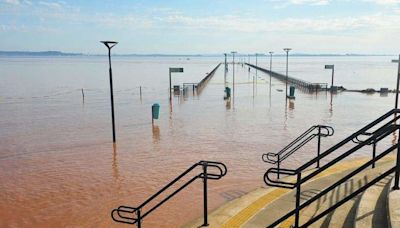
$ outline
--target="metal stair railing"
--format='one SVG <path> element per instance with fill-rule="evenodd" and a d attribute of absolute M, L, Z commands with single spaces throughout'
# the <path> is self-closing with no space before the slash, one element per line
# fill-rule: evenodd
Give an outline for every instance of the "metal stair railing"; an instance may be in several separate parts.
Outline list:
<path fill-rule="evenodd" d="M 314 125 L 304 132 L 298 137 L 290 143 L 277 153 L 272 153 L 272 152 L 262 155 L 262 161 L 272 164 L 277 164 L 277 178 L 280 179 L 280 171 L 279 173 L 281 162 L 294 153 L 309 142 L 316 137 L 318 137 L 317 152 L 317 156 L 321 155 L 320 154 L 321 142 L 321 137 L 326 137 L 334 135 L 334 130 L 332 127 L 324 125 Z M 317 168 L 321 167 L 319 161 L 317 163 Z M 317 132 L 314 131 L 317 129 Z"/>
<path fill-rule="evenodd" d="M 389 147 L 378 155 L 373 155 L 372 159 L 367 162 L 345 176 L 317 194 L 311 198 L 300 204 L 300 195 L 302 185 L 325 170 L 334 165 L 365 146 L 377 143 L 391 134 L 396 132 L 400 133 L 400 125 L 395 124 L 399 118 L 400 109 L 393 109 L 340 142 L 324 152 L 319 156 L 311 160 L 295 170 L 285 169 L 278 170 L 274 168 L 269 169 L 264 176 L 264 181 L 267 185 L 272 186 L 292 189 L 296 188 L 296 203 L 294 209 L 267 227 L 270 228 L 277 226 L 284 221 L 292 216 L 295 216 L 294 228 L 303 227 L 307 227 L 331 212 L 384 178 L 395 172 L 395 180 L 394 189 L 399 190 L 400 164 L 400 137 L 397 138 L 397 143 Z M 365 169 L 373 165 L 378 161 L 387 155 L 397 148 L 396 164 L 391 168 L 380 175 L 330 207 L 309 220 L 300 226 L 300 211 L 325 195 L 354 176 L 360 173 Z M 302 178 L 302 172 L 315 163 L 350 142 L 355 142 L 358 144 L 321 167 L 317 170 Z M 279 173 L 287 175 L 296 176 L 296 181 L 294 182 L 272 180 L 269 175 Z M 372 129 L 391 117 L 391 119 L 376 130 Z M 370 136 L 364 140 L 359 139 L 360 136 Z"/>
<path fill-rule="evenodd" d="M 198 179 L 203 179 L 203 205 L 204 209 L 203 220 L 203 226 L 208 226 L 208 215 L 207 208 L 208 210 L 207 189 L 207 180 L 217 180 L 221 178 L 226 175 L 227 171 L 226 165 L 220 162 L 210 161 L 201 161 L 194 164 L 181 174 L 161 189 L 156 193 L 147 199 L 147 200 L 137 207 L 124 206 L 120 206 L 111 212 L 111 216 L 114 221 L 127 224 L 137 224 L 137 227 L 140 228 L 142 223 L 143 219 L 160 206 L 170 199 L 179 192 Z M 145 212 L 143 210 L 144 207 L 151 202 L 161 194 L 172 186 L 181 179 L 192 171 L 198 167 L 202 167 L 202 172 L 196 174 L 189 180 L 163 199 L 154 206 L 149 209 Z M 209 172 L 209 168 L 213 169 L 213 171 Z"/>

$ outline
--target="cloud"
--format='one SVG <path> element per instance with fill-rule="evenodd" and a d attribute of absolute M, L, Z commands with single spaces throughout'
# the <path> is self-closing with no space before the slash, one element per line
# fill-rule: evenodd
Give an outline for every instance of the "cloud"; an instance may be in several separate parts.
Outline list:
<path fill-rule="evenodd" d="M 20 1 L 18 0 L 4 0 L 3 2 L 8 4 L 15 5 L 20 5 Z"/>
<path fill-rule="evenodd" d="M 39 5 L 40 5 L 51 8 L 59 9 L 64 8 L 62 7 L 66 4 L 63 2 L 53 2 L 39 1 Z"/>
<path fill-rule="evenodd" d="M 365 2 L 370 2 L 380 5 L 396 5 L 400 3 L 400 0 L 362 0 Z"/>

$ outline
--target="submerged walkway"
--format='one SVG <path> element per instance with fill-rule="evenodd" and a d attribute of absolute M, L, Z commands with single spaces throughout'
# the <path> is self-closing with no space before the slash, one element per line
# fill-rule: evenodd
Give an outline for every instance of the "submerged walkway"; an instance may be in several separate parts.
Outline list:
<path fill-rule="evenodd" d="M 309 82 L 289 76 L 288 77 L 288 83 L 292 84 L 302 89 L 309 91 L 326 91 L 328 87 L 328 83 L 313 83 Z M 286 80 L 286 75 L 285 75 L 272 71 L 247 63 L 245 64 L 249 66 L 256 69 L 268 74 L 277 79 L 285 82 Z"/>
<path fill-rule="evenodd" d="M 210 227 L 238 228 L 241 227 L 265 227 L 272 223 L 294 208 L 295 203 L 294 190 L 272 187 L 267 188 L 259 188 L 241 197 L 227 203 L 211 213 L 209 217 Z M 394 160 L 394 156 L 390 156 L 377 163 L 377 168 L 373 169 L 368 169 L 365 173 L 355 176 L 347 182 L 339 186 L 324 198 L 312 204 L 306 208 L 301 213 L 300 221 L 303 223 L 315 215 L 328 206 L 353 192 L 355 186 L 362 185 L 367 179 L 371 179 L 378 174 L 388 165 L 393 164 Z M 339 179 L 368 161 L 368 158 L 342 162 L 326 170 L 316 177 L 308 184 L 302 188 L 302 201 L 312 197 L 334 181 Z M 360 220 L 373 216 L 380 217 L 375 214 L 381 211 L 370 211 L 366 212 L 356 209 L 359 201 L 355 198 L 341 207 L 344 209 L 337 209 L 317 222 L 311 227 L 354 227 L 355 221 L 364 222 Z M 294 222 L 294 217 L 290 217 L 278 227 L 290 227 Z M 385 222 L 386 216 L 379 216 L 383 219 L 375 218 L 373 225 L 381 225 Z M 202 220 L 198 219 L 184 227 L 198 227 L 202 224 Z M 287 180 L 292 180 L 290 176 Z M 377 202 L 366 203 L 373 204 Z M 372 227 L 368 225 L 363 227 Z M 312 172 L 312 169 L 307 172 Z"/>

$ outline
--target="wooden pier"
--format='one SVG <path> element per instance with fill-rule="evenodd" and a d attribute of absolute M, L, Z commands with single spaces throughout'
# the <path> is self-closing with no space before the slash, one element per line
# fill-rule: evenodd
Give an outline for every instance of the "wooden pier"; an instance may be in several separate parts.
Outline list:
<path fill-rule="evenodd" d="M 291 84 L 297 87 L 297 88 L 312 92 L 323 91 L 327 91 L 328 89 L 328 83 L 315 83 L 307 82 L 307 81 L 288 76 L 287 81 L 288 79 L 288 84 Z M 246 65 L 261 71 L 270 75 L 275 78 L 284 82 L 286 82 L 286 75 L 281 74 L 276 72 L 265 69 L 251 64 L 246 63 Z"/>

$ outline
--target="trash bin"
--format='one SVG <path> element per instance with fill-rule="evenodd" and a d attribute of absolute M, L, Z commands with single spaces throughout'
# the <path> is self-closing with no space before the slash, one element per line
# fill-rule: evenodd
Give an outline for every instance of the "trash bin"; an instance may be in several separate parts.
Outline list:
<path fill-rule="evenodd" d="M 229 87 L 225 87 L 225 99 L 226 99 L 230 98 L 231 94 L 231 89 Z"/>
<path fill-rule="evenodd" d="M 295 93 L 295 87 L 294 86 L 290 86 L 290 90 L 289 95 L 290 97 L 294 97 Z"/>
<path fill-rule="evenodd" d="M 152 105 L 152 118 L 154 119 L 158 119 L 159 117 L 160 105 L 157 103 L 156 103 Z"/>

